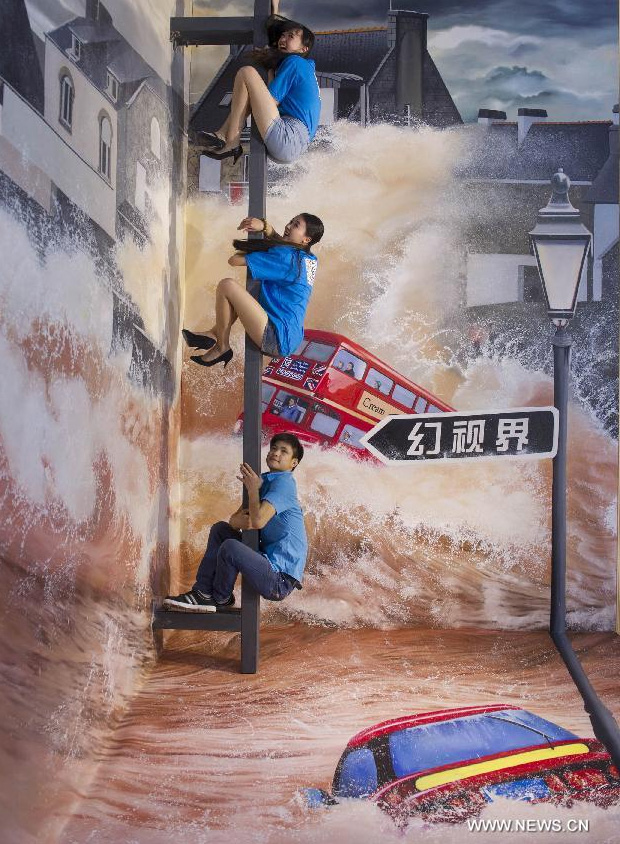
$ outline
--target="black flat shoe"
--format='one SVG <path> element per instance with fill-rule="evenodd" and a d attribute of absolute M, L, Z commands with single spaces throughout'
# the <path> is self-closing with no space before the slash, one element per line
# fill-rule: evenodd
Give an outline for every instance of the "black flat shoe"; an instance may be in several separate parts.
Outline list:
<path fill-rule="evenodd" d="M 182 335 L 187 345 L 194 348 L 204 349 L 206 351 L 212 348 L 216 342 L 212 337 L 197 334 L 186 329 L 182 329 Z"/>
<path fill-rule="evenodd" d="M 213 360 L 205 361 L 202 356 L 191 356 L 191 360 L 196 363 L 203 366 L 210 367 L 223 361 L 224 369 L 233 356 L 233 349 L 229 349 Z"/>
<path fill-rule="evenodd" d="M 194 132 L 193 139 L 196 144 L 204 144 L 208 147 L 217 150 L 223 149 L 226 145 L 226 141 L 213 132 L 201 131 Z"/>
<path fill-rule="evenodd" d="M 243 153 L 243 147 L 240 145 L 224 152 L 218 152 L 212 149 L 207 149 L 202 152 L 202 154 L 216 160 L 223 160 L 232 157 L 234 165 Z"/>

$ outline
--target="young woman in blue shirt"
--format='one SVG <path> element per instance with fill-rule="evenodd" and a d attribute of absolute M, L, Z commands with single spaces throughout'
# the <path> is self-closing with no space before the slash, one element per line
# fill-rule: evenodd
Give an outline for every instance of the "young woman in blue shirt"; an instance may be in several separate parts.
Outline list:
<path fill-rule="evenodd" d="M 262 281 L 258 301 L 232 278 L 223 278 L 216 287 L 215 324 L 204 336 L 184 329 L 183 336 L 188 345 L 205 350 L 205 354 L 192 356 L 191 360 L 201 365 L 209 367 L 221 362 L 225 367 L 233 355 L 230 345 L 230 330 L 238 317 L 249 336 L 265 355 L 276 357 L 292 354 L 303 340 L 303 322 L 316 274 L 317 258 L 309 249 L 323 237 L 324 228 L 322 221 L 312 214 L 302 213 L 292 219 L 285 227 L 283 236 L 278 235 L 266 220 L 250 217 L 243 219 L 238 228 L 244 231 L 264 231 L 264 240 L 234 240 L 236 251 L 228 261 L 231 266 L 247 266 L 253 278 Z"/>
<path fill-rule="evenodd" d="M 236 161 L 243 151 L 240 143 L 240 136 L 250 113 L 263 139 L 270 158 L 281 163 L 290 163 L 303 154 L 316 133 L 320 112 L 320 97 L 314 62 L 306 57 L 314 44 L 314 35 L 305 25 L 273 15 L 268 28 L 270 47 L 253 53 L 254 61 L 269 70 L 269 82 L 267 86 L 254 66 L 243 66 L 236 74 L 232 94 L 230 115 L 217 132 L 198 132 L 196 138 L 208 144 L 203 154 L 216 159 L 231 157 Z"/>

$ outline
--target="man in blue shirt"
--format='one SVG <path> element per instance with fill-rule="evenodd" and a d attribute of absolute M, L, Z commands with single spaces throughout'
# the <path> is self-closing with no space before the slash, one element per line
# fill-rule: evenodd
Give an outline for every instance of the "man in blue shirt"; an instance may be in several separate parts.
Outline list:
<path fill-rule="evenodd" d="M 197 572 L 195 584 L 189 592 L 164 598 L 163 605 L 165 609 L 189 612 L 213 612 L 234 605 L 233 587 L 240 572 L 258 593 L 268 600 L 280 601 L 287 597 L 294 588 L 301 588 L 308 547 L 302 511 L 298 501 L 293 471 L 303 457 L 303 446 L 295 435 L 281 432 L 272 438 L 266 460 L 269 471 L 258 476 L 247 463 L 241 465 L 239 478 L 246 488 L 248 495 L 248 509 L 240 507 L 227 522 L 219 522 L 211 527 L 206 550 Z M 253 550 L 241 542 L 241 530 L 260 529 L 260 553 Z"/>

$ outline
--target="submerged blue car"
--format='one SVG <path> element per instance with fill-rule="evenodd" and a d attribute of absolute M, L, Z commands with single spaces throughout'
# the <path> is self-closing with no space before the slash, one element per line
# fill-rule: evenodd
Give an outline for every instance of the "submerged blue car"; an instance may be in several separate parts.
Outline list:
<path fill-rule="evenodd" d="M 314 788 L 304 790 L 305 803 L 312 807 L 333 805 L 347 798 L 372 800 L 391 815 L 398 824 L 406 824 L 412 813 L 429 821 L 460 822 L 475 816 L 498 796 L 533 802 L 545 801 L 564 802 L 569 799 L 586 800 L 604 807 L 620 801 L 620 781 L 618 771 L 602 744 L 593 738 L 584 739 L 553 723 L 518 707 L 500 704 L 431 711 L 382 722 L 355 735 L 348 743 L 337 765 L 330 793 Z"/>

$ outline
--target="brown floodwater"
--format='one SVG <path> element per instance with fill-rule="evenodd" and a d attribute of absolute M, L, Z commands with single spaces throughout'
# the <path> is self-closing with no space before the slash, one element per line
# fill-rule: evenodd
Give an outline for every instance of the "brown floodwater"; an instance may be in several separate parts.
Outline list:
<path fill-rule="evenodd" d="M 593 732 L 580 698 L 546 633 L 404 629 L 392 630 L 340 630 L 290 623 L 264 627 L 259 674 L 252 676 L 238 674 L 238 635 L 169 633 L 162 656 L 131 703 L 119 727 L 100 748 L 97 774 L 59 840 L 64 844 L 96 844 L 187 842 L 339 842 L 417 841 L 422 829 L 415 821 L 402 835 L 376 807 L 361 800 L 323 810 L 306 809 L 298 790 L 309 785 L 329 789 L 335 766 L 348 739 L 360 729 L 394 716 L 443 707 L 502 702 L 521 706 L 587 737 Z M 591 830 L 570 836 L 570 841 L 611 842 L 617 833 L 620 808 L 605 810 L 582 804 L 564 808 L 505 803 L 490 806 L 484 817 L 587 819 Z M 616 718 L 620 716 L 620 640 L 612 634 L 576 634 L 574 643 L 599 693 Z M 445 826 L 423 830 L 430 841 L 455 842 L 474 834 L 461 827 Z M 568 840 L 530 833 L 500 840 Z"/>

